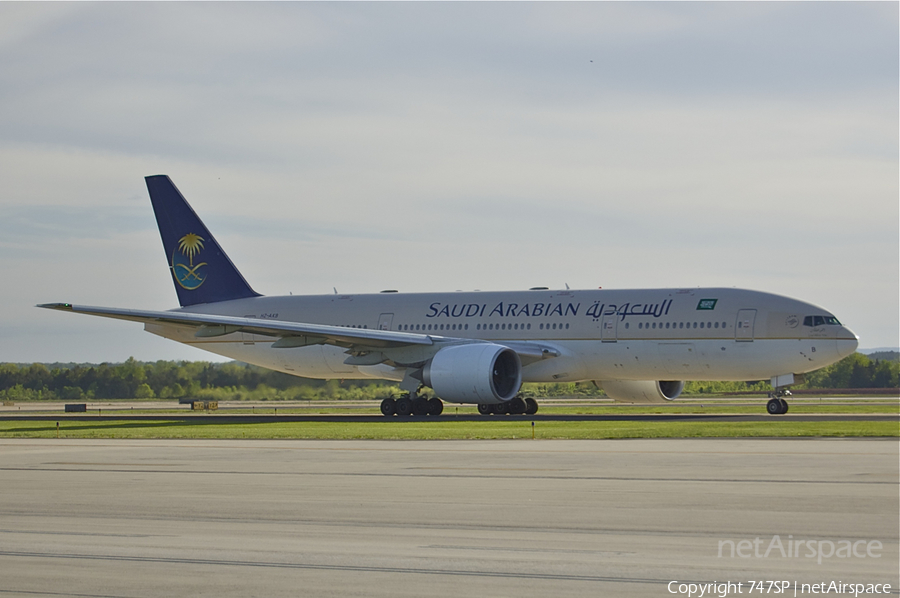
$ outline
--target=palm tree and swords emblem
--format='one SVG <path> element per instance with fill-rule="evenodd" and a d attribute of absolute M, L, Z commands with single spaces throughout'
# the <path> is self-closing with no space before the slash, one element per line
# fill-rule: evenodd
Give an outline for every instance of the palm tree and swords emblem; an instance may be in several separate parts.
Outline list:
<path fill-rule="evenodd" d="M 177 248 L 173 251 L 172 264 L 173 273 L 178 284 L 184 288 L 190 290 L 196 289 L 204 282 L 206 275 L 200 269 L 208 264 L 204 261 L 195 265 L 193 261 L 203 248 L 204 239 L 193 233 L 188 233 L 179 240 Z"/>

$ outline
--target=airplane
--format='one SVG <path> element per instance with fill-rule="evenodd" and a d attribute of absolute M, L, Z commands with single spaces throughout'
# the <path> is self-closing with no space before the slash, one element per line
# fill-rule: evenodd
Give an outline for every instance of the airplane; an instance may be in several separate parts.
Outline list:
<path fill-rule="evenodd" d="M 370 294 L 263 296 L 253 290 L 167 175 L 145 177 L 180 308 L 156 311 L 50 303 L 38 307 L 143 323 L 150 333 L 240 361 L 299 376 L 322 379 L 380 379 L 398 382 L 403 395 L 380 403 L 384 416 L 440 416 L 444 403 L 475 404 L 482 415 L 531 415 L 538 411 L 538 401 L 521 393 L 523 382 L 562 383 L 592 381 L 616 402 L 664 403 L 678 398 L 687 380 L 769 380 L 772 388 L 765 410 L 772 415 L 787 413 L 791 385 L 801 382 L 803 374 L 827 366 L 855 352 L 859 338 L 822 307 L 777 294 L 732 288 L 552 290 L 546 287 L 502 292 L 404 293 L 391 290 Z M 419 393 L 428 386 L 436 396 L 427 399 Z"/>

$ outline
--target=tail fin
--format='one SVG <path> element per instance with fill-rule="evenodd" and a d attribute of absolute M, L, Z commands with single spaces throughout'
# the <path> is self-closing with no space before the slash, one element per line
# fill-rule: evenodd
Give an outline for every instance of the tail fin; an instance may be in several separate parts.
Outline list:
<path fill-rule="evenodd" d="M 180 305 L 185 306 L 259 296 L 247 283 L 167 175 L 154 175 L 145 178 L 169 265 L 174 281 Z"/>

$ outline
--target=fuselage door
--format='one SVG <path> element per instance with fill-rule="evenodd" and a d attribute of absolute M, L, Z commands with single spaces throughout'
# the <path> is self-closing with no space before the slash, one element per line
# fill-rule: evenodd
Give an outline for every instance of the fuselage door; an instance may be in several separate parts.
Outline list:
<path fill-rule="evenodd" d="M 384 313 L 380 314 L 378 324 L 378 330 L 390 331 L 392 325 L 393 313 Z"/>
<path fill-rule="evenodd" d="M 744 309 L 738 311 L 735 327 L 735 340 L 740 341 L 749 342 L 754 340 L 754 329 L 757 310 L 753 309 Z"/>
<path fill-rule="evenodd" d="M 601 331 L 601 338 L 602 342 L 617 342 L 617 329 L 619 317 L 615 312 L 611 314 L 604 314 L 601 319 L 600 325 Z"/>

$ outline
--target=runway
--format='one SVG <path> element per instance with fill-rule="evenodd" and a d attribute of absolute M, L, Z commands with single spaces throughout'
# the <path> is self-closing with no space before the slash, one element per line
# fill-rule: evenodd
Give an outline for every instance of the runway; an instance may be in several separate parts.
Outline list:
<path fill-rule="evenodd" d="M 770 440 L 468 441 L 193 441 L 24 440 L 0 439 L 0 596 L 83 596 L 137 598 L 161 596 L 593 596 L 668 596 L 668 582 L 743 582 L 750 580 L 834 581 L 890 584 L 898 594 L 898 440 Z M 875 548 L 871 555 L 817 558 L 729 555 L 726 544 L 763 538 L 763 550 L 776 535 L 784 541 L 864 541 Z"/>

